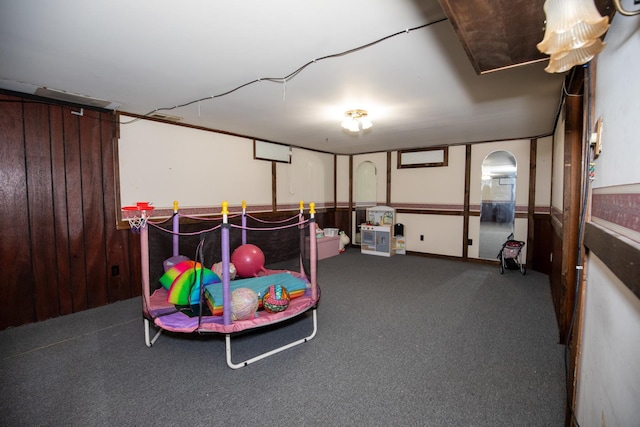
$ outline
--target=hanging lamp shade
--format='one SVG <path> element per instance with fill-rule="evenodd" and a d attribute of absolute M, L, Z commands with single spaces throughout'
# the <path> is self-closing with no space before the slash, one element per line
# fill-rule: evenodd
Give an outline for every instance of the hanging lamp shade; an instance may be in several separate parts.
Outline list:
<path fill-rule="evenodd" d="M 606 32 L 609 26 L 608 17 L 601 16 L 592 0 L 546 0 L 544 7 L 546 18 L 546 26 L 544 38 L 537 46 L 540 51 L 547 54 L 552 54 L 562 51 L 581 48 L 592 40 L 599 37 Z"/>
<path fill-rule="evenodd" d="M 591 60 L 603 50 L 606 44 L 598 38 L 591 41 L 591 43 L 580 48 L 562 52 L 551 55 L 548 66 L 544 69 L 547 73 L 560 73 L 570 70 L 574 65 L 585 64 Z"/>
<path fill-rule="evenodd" d="M 538 50 L 551 56 L 549 65 L 544 71 L 551 72 L 563 72 L 574 66 L 586 63 L 603 50 L 606 44 L 599 39 L 607 30 L 609 26 L 608 17 L 601 16 L 592 0 L 546 0 L 544 6 L 546 18 L 546 26 L 544 38 L 537 46 Z"/>

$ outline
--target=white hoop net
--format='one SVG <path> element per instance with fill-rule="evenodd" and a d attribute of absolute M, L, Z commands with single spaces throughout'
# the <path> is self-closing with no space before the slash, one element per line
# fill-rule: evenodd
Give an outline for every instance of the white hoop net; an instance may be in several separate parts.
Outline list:
<path fill-rule="evenodd" d="M 146 226 L 147 220 L 150 216 L 154 208 L 147 203 L 140 202 L 135 206 L 128 206 L 122 207 L 123 216 L 128 222 L 132 231 L 137 232 Z"/>

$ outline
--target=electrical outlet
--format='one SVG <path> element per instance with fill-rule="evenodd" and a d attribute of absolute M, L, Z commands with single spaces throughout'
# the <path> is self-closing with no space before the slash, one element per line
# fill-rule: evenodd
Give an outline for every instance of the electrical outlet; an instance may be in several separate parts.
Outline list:
<path fill-rule="evenodd" d="M 473 241 L 472 239 L 468 239 L 467 244 L 469 245 L 467 246 L 472 246 L 473 242 Z"/>
<path fill-rule="evenodd" d="M 420 235 L 420 241 L 424 241 L 424 235 Z"/>

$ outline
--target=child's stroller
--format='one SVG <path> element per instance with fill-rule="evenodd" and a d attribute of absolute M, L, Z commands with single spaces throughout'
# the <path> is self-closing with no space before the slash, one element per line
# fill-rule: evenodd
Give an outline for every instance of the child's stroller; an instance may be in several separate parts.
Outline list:
<path fill-rule="evenodd" d="M 499 268 L 500 274 L 504 274 L 504 270 L 520 270 L 522 275 L 526 275 L 526 269 L 521 259 L 522 255 L 522 249 L 525 244 L 525 242 L 513 240 L 514 236 L 512 232 L 508 237 L 497 257 L 500 262 Z"/>

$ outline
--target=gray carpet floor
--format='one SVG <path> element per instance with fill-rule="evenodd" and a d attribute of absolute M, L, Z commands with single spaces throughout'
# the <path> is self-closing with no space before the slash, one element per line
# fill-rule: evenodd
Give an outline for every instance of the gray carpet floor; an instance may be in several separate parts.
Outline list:
<path fill-rule="evenodd" d="M 318 273 L 323 295 L 318 309 L 319 334 L 309 342 L 235 371 L 225 365 L 224 337 L 163 334 L 151 349 L 144 345 L 140 298 L 0 332 L 0 426 L 255 426 L 561 426 L 564 422 L 565 401 L 563 347 L 556 342 L 558 334 L 547 276 L 532 271 L 523 276 L 512 270 L 500 276 L 497 267 L 416 256 L 379 257 L 360 254 L 355 248 L 319 262 Z M 288 323 L 234 337 L 234 361 L 239 361 L 309 334 L 312 320 L 306 314 Z"/>

